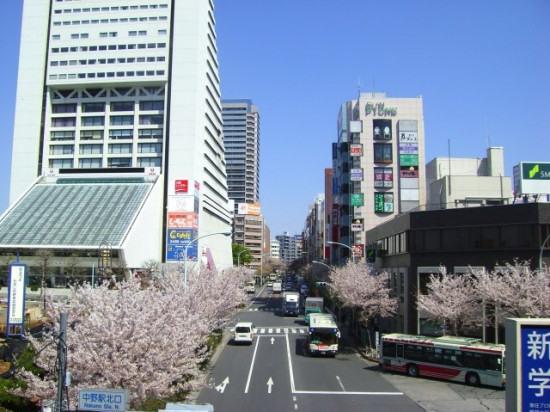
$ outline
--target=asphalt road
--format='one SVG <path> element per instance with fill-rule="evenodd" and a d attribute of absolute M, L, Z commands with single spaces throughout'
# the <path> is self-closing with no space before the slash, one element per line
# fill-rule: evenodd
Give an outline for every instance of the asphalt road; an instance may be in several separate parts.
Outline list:
<path fill-rule="evenodd" d="M 230 341 L 231 329 L 227 330 L 225 343 L 215 355 L 209 379 L 209 386 L 198 394 L 196 402 L 213 404 L 215 412 L 234 411 L 369 411 L 417 411 L 468 412 L 489 411 L 504 412 L 505 391 L 492 388 L 470 387 L 463 384 L 420 378 L 411 378 L 404 375 L 382 372 L 377 364 L 362 357 L 349 339 L 344 336 L 340 343 L 340 350 L 335 358 L 310 357 L 305 350 L 305 341 L 308 331 L 301 316 L 297 318 L 281 316 L 281 299 L 271 293 L 270 288 L 259 289 L 246 308 L 236 314 L 235 321 L 250 321 L 254 323 L 258 332 L 252 345 L 235 345 Z"/>

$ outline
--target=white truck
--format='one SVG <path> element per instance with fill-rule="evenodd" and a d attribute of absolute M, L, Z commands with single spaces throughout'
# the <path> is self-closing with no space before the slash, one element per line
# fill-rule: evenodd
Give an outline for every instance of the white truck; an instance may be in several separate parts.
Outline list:
<path fill-rule="evenodd" d="M 246 293 L 255 293 L 255 282 L 254 280 L 250 280 L 245 283 L 244 289 Z"/>
<path fill-rule="evenodd" d="M 283 302 L 282 307 L 284 316 L 299 316 L 300 306 L 299 308 L 300 294 L 297 292 L 289 292 L 283 292 Z"/>
<path fill-rule="evenodd" d="M 309 326 L 310 319 L 310 315 L 314 313 L 322 313 L 324 309 L 324 301 L 322 297 L 307 297 L 305 301 L 305 323 Z"/>
<path fill-rule="evenodd" d="M 274 282 L 272 286 L 273 293 L 276 294 L 280 294 L 282 291 L 282 286 L 281 282 Z"/>
<path fill-rule="evenodd" d="M 340 332 L 332 314 L 326 313 L 310 313 L 310 320 L 308 344 L 308 348 L 310 355 L 329 355 L 334 357 L 338 351 L 338 343 L 340 336 Z"/>

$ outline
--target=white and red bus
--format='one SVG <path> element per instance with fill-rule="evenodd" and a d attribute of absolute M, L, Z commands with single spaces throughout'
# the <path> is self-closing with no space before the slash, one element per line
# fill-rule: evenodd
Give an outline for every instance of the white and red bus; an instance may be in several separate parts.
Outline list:
<path fill-rule="evenodd" d="M 428 337 L 394 333 L 382 335 L 379 360 L 382 369 L 407 373 L 410 376 L 423 376 L 462 382 L 475 386 L 480 384 L 489 386 L 504 387 L 506 381 L 505 370 L 505 345 L 481 343 L 479 339 L 452 336 L 434 337 Z"/>

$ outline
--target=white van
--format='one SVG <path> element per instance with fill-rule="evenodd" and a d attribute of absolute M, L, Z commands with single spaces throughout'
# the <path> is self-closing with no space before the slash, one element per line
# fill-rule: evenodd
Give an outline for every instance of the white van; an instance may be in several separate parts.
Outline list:
<path fill-rule="evenodd" d="M 233 343 L 245 343 L 252 344 L 254 339 L 254 326 L 252 322 L 240 322 L 236 324 L 233 337 Z"/>

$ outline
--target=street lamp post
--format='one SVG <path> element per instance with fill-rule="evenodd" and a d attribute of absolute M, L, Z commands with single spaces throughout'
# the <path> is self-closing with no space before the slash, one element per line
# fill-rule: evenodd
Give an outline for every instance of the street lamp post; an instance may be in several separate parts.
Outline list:
<path fill-rule="evenodd" d="M 352 263 L 355 263 L 353 251 L 353 249 L 349 246 L 343 243 L 331 241 L 327 241 L 326 243 L 330 245 L 338 245 L 343 246 L 350 250 L 351 257 Z"/>
<path fill-rule="evenodd" d="M 312 263 L 317 264 L 318 264 L 322 265 L 326 267 L 330 270 L 332 270 L 331 266 L 328 265 L 322 262 L 321 262 L 314 260 L 313 259 Z"/>
<path fill-rule="evenodd" d="M 187 289 L 187 271 L 188 251 L 189 247 L 194 243 L 203 238 L 209 237 L 210 236 L 219 235 L 230 236 L 232 232 L 228 231 L 224 231 L 226 232 L 217 232 L 208 234 L 201 236 L 198 237 L 190 241 L 186 246 L 184 250 L 184 286 L 185 292 Z"/>
<path fill-rule="evenodd" d="M 242 251 L 238 253 L 238 268 L 240 265 L 240 256 L 242 253 L 247 251 L 247 249 L 243 249 Z"/>

